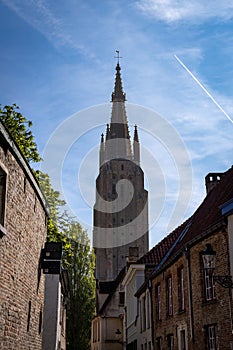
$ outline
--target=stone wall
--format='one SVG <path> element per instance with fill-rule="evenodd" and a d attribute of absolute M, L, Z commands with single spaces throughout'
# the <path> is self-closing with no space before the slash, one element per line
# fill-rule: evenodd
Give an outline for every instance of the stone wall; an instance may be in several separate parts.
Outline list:
<path fill-rule="evenodd" d="M 42 326 L 44 297 L 44 277 L 39 268 L 40 254 L 46 239 L 46 213 L 43 202 L 43 198 L 38 190 L 36 182 L 27 164 L 15 146 L 16 154 L 7 143 L 1 140 L 0 149 L 0 167 L 7 173 L 7 183 L 6 194 L 4 227 L 6 230 L 6 234 L 1 236 L 0 241 L 0 350 L 34 350 L 42 348 Z"/>

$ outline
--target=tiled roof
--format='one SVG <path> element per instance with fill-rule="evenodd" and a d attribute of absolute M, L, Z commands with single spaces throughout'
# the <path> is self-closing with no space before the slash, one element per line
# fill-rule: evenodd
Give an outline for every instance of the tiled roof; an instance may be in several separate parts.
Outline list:
<path fill-rule="evenodd" d="M 206 233 L 215 227 L 223 222 L 223 218 L 220 206 L 227 202 L 233 198 L 233 166 L 227 171 L 225 172 L 223 177 L 213 189 L 208 193 L 203 201 L 192 216 L 192 223 L 187 233 L 183 239 L 179 243 L 176 247 L 175 251 L 177 251 L 187 244 L 192 243 L 190 242 L 197 239 L 202 235 Z"/>
<path fill-rule="evenodd" d="M 167 236 L 149 251 L 136 262 L 139 263 L 153 263 L 157 265 L 160 264 L 161 261 L 166 255 L 175 243 L 186 227 L 190 221 L 190 218 L 183 223 L 183 224 L 178 227 Z"/>
<path fill-rule="evenodd" d="M 211 230 L 215 226 L 222 223 L 223 219 L 220 206 L 233 198 L 233 166 L 227 171 L 225 172 L 222 178 L 219 182 L 207 195 L 201 204 L 190 219 L 187 220 L 180 226 L 173 231 L 154 247 L 138 260 L 138 263 L 155 263 L 157 267 L 166 261 L 177 253 L 192 241 Z"/>

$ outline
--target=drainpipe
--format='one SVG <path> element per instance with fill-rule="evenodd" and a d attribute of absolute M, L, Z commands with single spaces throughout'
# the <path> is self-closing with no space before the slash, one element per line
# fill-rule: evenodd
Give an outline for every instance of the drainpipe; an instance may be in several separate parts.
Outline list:
<path fill-rule="evenodd" d="M 190 322 L 191 338 L 193 343 L 195 343 L 194 326 L 193 307 L 192 292 L 191 275 L 190 256 L 190 251 L 188 246 L 186 246 L 185 249 L 185 253 L 187 264 L 187 273 L 188 287 L 188 291 L 189 309 L 189 318 Z"/>
<path fill-rule="evenodd" d="M 128 337 L 127 321 L 127 306 L 124 307 L 125 312 L 124 315 L 125 315 L 124 320 L 124 327 L 123 327 L 125 330 L 123 338 L 123 349 L 125 350 L 127 349 Z"/>
<path fill-rule="evenodd" d="M 151 311 L 150 315 L 151 321 L 151 339 L 153 347 L 155 350 L 154 337 L 154 317 L 153 306 L 154 304 L 152 298 L 152 281 L 150 278 L 148 281 L 148 285 L 150 297 L 150 307 Z"/>

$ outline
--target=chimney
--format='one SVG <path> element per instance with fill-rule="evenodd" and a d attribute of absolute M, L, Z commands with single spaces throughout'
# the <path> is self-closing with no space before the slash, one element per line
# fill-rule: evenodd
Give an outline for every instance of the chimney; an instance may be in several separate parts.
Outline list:
<path fill-rule="evenodd" d="M 206 191 L 207 195 L 220 181 L 224 175 L 224 173 L 211 173 L 207 174 L 205 178 Z"/>

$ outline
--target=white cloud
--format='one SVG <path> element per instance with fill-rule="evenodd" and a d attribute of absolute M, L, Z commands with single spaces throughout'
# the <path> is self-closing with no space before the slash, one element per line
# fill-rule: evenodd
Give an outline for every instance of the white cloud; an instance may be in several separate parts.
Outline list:
<path fill-rule="evenodd" d="M 84 47 L 77 42 L 77 37 L 75 41 L 70 32 L 66 30 L 66 24 L 61 14 L 59 15 L 55 14 L 54 9 L 49 6 L 48 2 L 41 0 L 32 0 L 28 1 L 14 0 L 2 0 L 2 2 L 12 10 L 20 17 L 39 32 L 56 47 L 66 46 L 70 48 L 85 51 Z"/>
<path fill-rule="evenodd" d="M 168 23 L 174 23 L 180 21 L 204 21 L 215 17 L 223 20 L 227 20 L 233 17 L 233 3 L 226 0 L 205 1 L 199 0 L 189 2 L 185 0 L 140 0 L 136 2 L 136 7 L 146 14 L 153 17 Z"/>

